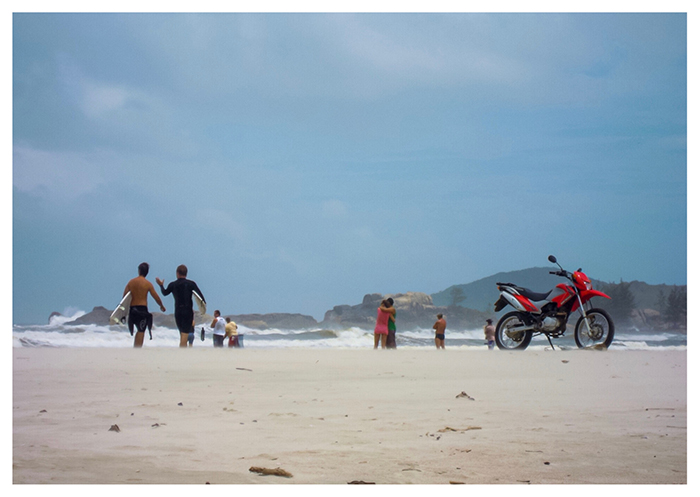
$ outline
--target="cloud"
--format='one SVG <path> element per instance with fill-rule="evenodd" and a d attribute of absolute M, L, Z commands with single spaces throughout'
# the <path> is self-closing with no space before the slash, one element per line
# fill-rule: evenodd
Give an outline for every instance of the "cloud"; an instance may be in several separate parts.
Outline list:
<path fill-rule="evenodd" d="M 337 36 L 348 55 L 367 67 L 373 68 L 392 80 L 435 86 L 473 81 L 484 82 L 509 82 L 515 77 L 522 77 L 527 67 L 524 63 L 508 56 L 507 52 L 499 53 L 476 42 L 478 37 L 475 31 L 478 26 L 473 17 L 458 16 L 452 19 L 440 16 L 426 19 L 435 30 L 427 31 L 413 23 L 412 16 L 389 18 L 395 29 L 382 24 L 375 27 L 364 21 L 365 16 L 332 18 L 342 27 L 337 30 Z M 461 38 L 452 38 L 456 30 L 460 32 Z"/>
<path fill-rule="evenodd" d="M 71 201 L 94 190 L 106 182 L 105 173 L 100 165 L 106 161 L 103 153 L 80 153 L 47 151 L 39 150 L 24 146 L 15 146 L 13 150 L 13 187 L 20 191 L 37 196 L 48 197 L 52 200 Z"/>
<path fill-rule="evenodd" d="M 59 68 L 62 83 L 66 92 L 70 95 L 81 111 L 88 118 L 94 120 L 114 117 L 126 112 L 137 110 L 150 109 L 153 105 L 153 99 L 141 90 L 136 89 L 123 84 L 103 82 L 85 75 L 82 69 L 77 66 L 66 54 L 59 56 Z"/>
<path fill-rule="evenodd" d="M 124 109 L 132 98 L 127 90 L 118 87 L 110 86 L 102 86 L 94 83 L 86 82 L 83 86 L 81 105 L 83 112 L 89 117 L 99 117 L 108 113 Z"/>

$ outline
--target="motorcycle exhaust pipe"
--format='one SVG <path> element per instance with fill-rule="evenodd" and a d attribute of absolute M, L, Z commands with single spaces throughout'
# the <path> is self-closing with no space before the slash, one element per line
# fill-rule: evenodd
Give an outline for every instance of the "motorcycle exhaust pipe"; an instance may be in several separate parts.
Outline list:
<path fill-rule="evenodd" d="M 524 326 L 512 327 L 514 328 L 509 328 L 505 331 L 506 335 L 510 335 L 515 334 L 522 332 L 529 331 L 533 330 L 535 328 L 531 325 L 522 325 Z"/>

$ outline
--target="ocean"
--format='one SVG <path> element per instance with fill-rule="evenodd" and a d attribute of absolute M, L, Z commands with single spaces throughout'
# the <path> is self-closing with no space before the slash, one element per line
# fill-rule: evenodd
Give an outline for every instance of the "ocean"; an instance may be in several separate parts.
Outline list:
<path fill-rule="evenodd" d="M 91 325 L 66 325 L 86 313 L 78 310 L 73 316 L 54 316 L 48 325 L 13 325 L 13 347 L 133 347 L 133 339 L 125 326 Z M 239 334 L 243 335 L 244 348 L 342 348 L 357 349 L 374 347 L 372 331 L 355 328 L 340 330 L 315 329 L 299 330 L 268 329 L 258 330 L 239 325 Z M 618 330 L 610 349 L 619 350 L 687 350 L 687 337 L 685 333 L 664 331 L 655 332 Z M 445 343 L 447 348 L 486 350 L 482 329 L 451 331 L 448 324 Z M 434 348 L 434 331 L 430 329 L 399 330 L 397 332 L 397 347 Z M 146 333 L 144 347 L 179 347 L 179 334 L 176 329 L 154 326 L 151 341 Z M 563 349 L 576 349 L 572 332 L 559 339 L 552 339 L 555 347 Z M 200 330 L 202 326 L 198 324 L 194 347 L 212 347 L 211 329 L 205 326 L 205 341 L 200 341 Z M 527 350 L 551 349 L 546 337 L 536 336 Z"/>

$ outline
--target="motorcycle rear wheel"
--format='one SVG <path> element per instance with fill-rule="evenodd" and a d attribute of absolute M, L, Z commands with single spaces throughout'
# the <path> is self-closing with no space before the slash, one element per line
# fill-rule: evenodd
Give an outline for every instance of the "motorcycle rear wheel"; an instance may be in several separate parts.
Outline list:
<path fill-rule="evenodd" d="M 500 350 L 525 350 L 530 344 L 532 337 L 532 331 L 509 332 L 510 328 L 516 327 L 524 325 L 519 312 L 514 311 L 506 314 L 500 319 L 497 325 L 495 339 L 497 345 Z"/>
<path fill-rule="evenodd" d="M 584 348 L 603 344 L 602 345 L 607 348 L 612 343 L 614 336 L 614 324 L 610 316 L 604 309 L 594 308 L 586 311 L 586 316 L 588 320 L 590 328 L 590 333 L 584 321 L 584 317 L 579 318 L 576 325 L 574 337 L 576 343 L 579 348 Z"/>

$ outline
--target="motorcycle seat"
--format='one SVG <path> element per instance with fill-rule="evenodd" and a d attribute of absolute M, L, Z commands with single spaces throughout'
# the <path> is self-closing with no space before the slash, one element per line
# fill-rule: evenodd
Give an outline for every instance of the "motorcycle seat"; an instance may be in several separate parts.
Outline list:
<path fill-rule="evenodd" d="M 496 286 L 509 286 L 515 289 L 519 293 L 532 301 L 542 301 L 546 300 L 551 292 L 539 293 L 517 285 L 510 283 L 504 283 L 498 282 Z"/>
<path fill-rule="evenodd" d="M 549 296 L 550 292 L 541 293 L 535 292 L 526 288 L 516 287 L 520 294 L 521 294 L 529 299 L 534 302 L 547 300 L 548 296 Z"/>

